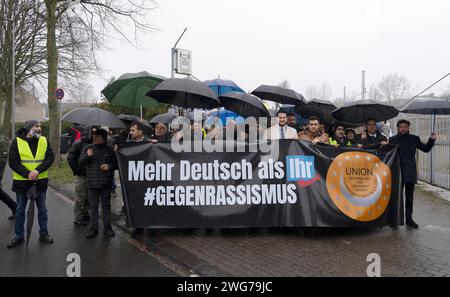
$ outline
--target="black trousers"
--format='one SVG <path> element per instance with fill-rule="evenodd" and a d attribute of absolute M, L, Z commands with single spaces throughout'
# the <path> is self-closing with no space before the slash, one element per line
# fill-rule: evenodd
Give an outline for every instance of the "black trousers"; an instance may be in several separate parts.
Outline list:
<path fill-rule="evenodd" d="M 17 205 L 15 201 L 5 192 L 4 192 L 2 188 L 0 186 L 0 200 L 6 204 L 14 214 L 16 211 L 16 207 Z"/>
<path fill-rule="evenodd" d="M 412 219 L 413 209 L 413 198 L 415 187 L 415 183 L 403 183 L 402 186 L 402 194 L 404 190 L 405 200 L 405 215 L 406 219 Z"/>
<path fill-rule="evenodd" d="M 111 228 L 111 206 L 110 202 L 111 198 L 111 186 L 106 188 L 88 188 L 88 199 L 90 207 L 90 228 L 94 229 L 98 229 L 99 207 L 100 201 L 102 206 L 103 224 L 105 230 Z"/>

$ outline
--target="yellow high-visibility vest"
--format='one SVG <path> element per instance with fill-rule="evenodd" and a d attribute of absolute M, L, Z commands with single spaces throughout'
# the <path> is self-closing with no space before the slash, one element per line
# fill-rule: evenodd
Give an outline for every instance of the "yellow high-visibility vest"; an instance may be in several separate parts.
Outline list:
<path fill-rule="evenodd" d="M 339 144 L 337 140 L 334 140 L 331 136 L 329 139 L 329 144 L 337 146 L 339 146 Z M 348 140 L 345 144 L 345 146 L 352 146 L 351 142 L 349 141 Z"/>
<path fill-rule="evenodd" d="M 18 151 L 20 156 L 21 164 L 30 171 L 35 169 L 44 161 L 47 148 L 47 139 L 43 136 L 39 137 L 37 151 L 34 157 L 27 141 L 23 139 L 18 137 L 16 138 L 17 142 Z M 28 180 L 28 178 L 22 176 L 14 171 L 13 178 L 15 180 Z M 43 179 L 48 178 L 48 171 L 45 171 L 38 174 L 38 179 Z"/>
<path fill-rule="evenodd" d="M 338 146 L 338 144 L 337 140 L 335 140 L 331 137 L 329 137 L 329 144 L 331 145 Z"/>

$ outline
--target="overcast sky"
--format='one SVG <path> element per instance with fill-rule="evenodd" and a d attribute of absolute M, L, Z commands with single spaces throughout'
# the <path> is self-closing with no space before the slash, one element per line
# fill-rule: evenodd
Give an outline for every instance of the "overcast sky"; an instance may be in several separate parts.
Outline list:
<path fill-rule="evenodd" d="M 450 71 L 450 0 L 417 0 L 321 0 L 317 1 L 271 0 L 158 0 L 159 8 L 149 14 L 149 20 L 159 31 L 141 37 L 143 50 L 137 49 L 125 42 L 112 42 L 108 45 L 115 49 L 100 53 L 100 61 L 105 71 L 104 77 L 96 76 L 92 79 L 96 98 L 106 83 L 106 78 L 128 72 L 146 71 L 170 77 L 170 49 L 185 27 L 189 28 L 178 47 L 191 50 L 193 54 L 193 74 L 203 81 L 217 77 L 233 80 L 246 91 L 252 90 L 261 84 L 277 84 L 284 80 L 288 80 L 292 88 L 301 93 L 310 85 L 318 85 L 326 81 L 332 88 L 334 97 L 342 97 L 343 87 L 347 86 L 347 94 L 361 89 L 361 70 L 366 70 L 367 87 L 379 81 L 383 75 L 396 72 L 405 76 L 410 80 L 413 91 L 419 91 Z M 439 92 L 448 87 L 450 83 L 450 77 L 431 91 Z"/>

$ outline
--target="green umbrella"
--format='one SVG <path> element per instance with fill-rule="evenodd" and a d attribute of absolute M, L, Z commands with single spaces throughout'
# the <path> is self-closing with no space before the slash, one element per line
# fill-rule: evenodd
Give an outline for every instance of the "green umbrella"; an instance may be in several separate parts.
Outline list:
<path fill-rule="evenodd" d="M 140 108 L 141 116 L 142 119 L 142 107 L 153 107 L 159 104 L 156 100 L 145 95 L 149 90 L 153 88 L 165 79 L 164 77 L 157 75 L 153 75 L 145 71 L 137 73 L 126 73 L 120 76 L 118 79 L 111 83 L 104 89 L 101 92 L 112 105 L 119 105 L 131 108 Z"/>

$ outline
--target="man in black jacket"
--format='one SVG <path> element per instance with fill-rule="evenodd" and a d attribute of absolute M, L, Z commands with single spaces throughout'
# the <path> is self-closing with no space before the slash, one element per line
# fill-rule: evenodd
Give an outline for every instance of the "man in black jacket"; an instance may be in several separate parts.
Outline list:
<path fill-rule="evenodd" d="M 401 165 L 402 181 L 402 192 L 405 191 L 405 212 L 406 224 L 411 227 L 416 229 L 419 227 L 417 223 L 415 223 L 412 217 L 413 211 L 413 197 L 415 186 L 417 182 L 417 172 L 415 155 L 417 149 L 427 153 L 432 149 L 437 138 L 436 134 L 432 132 L 431 136 L 426 144 L 422 143 L 419 137 L 409 133 L 410 122 L 403 119 L 397 122 L 398 134 L 390 138 L 389 143 L 399 146 L 399 153 Z"/>
<path fill-rule="evenodd" d="M 88 225 L 90 221 L 89 210 L 89 204 L 87 196 L 86 168 L 80 165 L 79 160 L 83 147 L 92 143 L 90 129 L 88 128 L 83 129 L 81 134 L 81 138 L 73 143 L 70 148 L 68 154 L 67 160 L 69 165 L 72 170 L 74 176 L 76 176 L 75 188 L 75 192 L 77 197 L 75 201 L 74 208 L 74 224 L 78 226 L 83 226 Z M 96 128 L 91 128 L 94 130 Z"/>
<path fill-rule="evenodd" d="M 46 193 L 48 181 L 48 170 L 52 164 L 55 157 L 48 141 L 42 134 L 41 124 L 35 120 L 30 120 L 25 123 L 26 132 L 16 137 L 11 144 L 9 154 L 9 165 L 14 172 L 12 189 L 16 194 L 17 205 L 15 221 L 15 238 L 8 244 L 8 248 L 16 247 L 24 242 L 24 233 L 25 211 L 28 202 L 27 193 L 30 188 L 35 184 L 39 195 L 36 200 L 36 204 L 38 209 L 38 221 L 40 228 L 40 234 L 39 241 L 46 243 L 53 243 L 53 238 L 48 234 L 47 225 L 48 221 L 46 203 Z"/>
<path fill-rule="evenodd" d="M 389 142 L 387 142 L 387 138 L 377 129 L 376 124 L 376 120 L 372 118 L 368 118 L 366 121 L 366 125 L 365 130 L 364 132 L 360 134 L 359 139 L 357 142 L 359 147 L 365 147 L 373 145 L 378 145 L 380 144 L 385 145 Z"/>
<path fill-rule="evenodd" d="M 103 129 L 98 129 L 93 134 L 93 144 L 86 145 L 83 149 L 79 161 L 81 166 L 86 166 L 86 171 L 88 194 L 88 198 L 90 206 L 90 228 L 86 236 L 88 238 L 92 238 L 98 234 L 98 210 L 99 204 L 101 201 L 103 218 L 103 227 L 104 235 L 111 237 L 115 235 L 111 226 L 111 206 L 110 202 L 111 196 L 111 188 L 114 176 L 114 171 L 117 167 L 117 162 L 114 150 L 111 146 L 107 145 L 107 131 Z"/>

